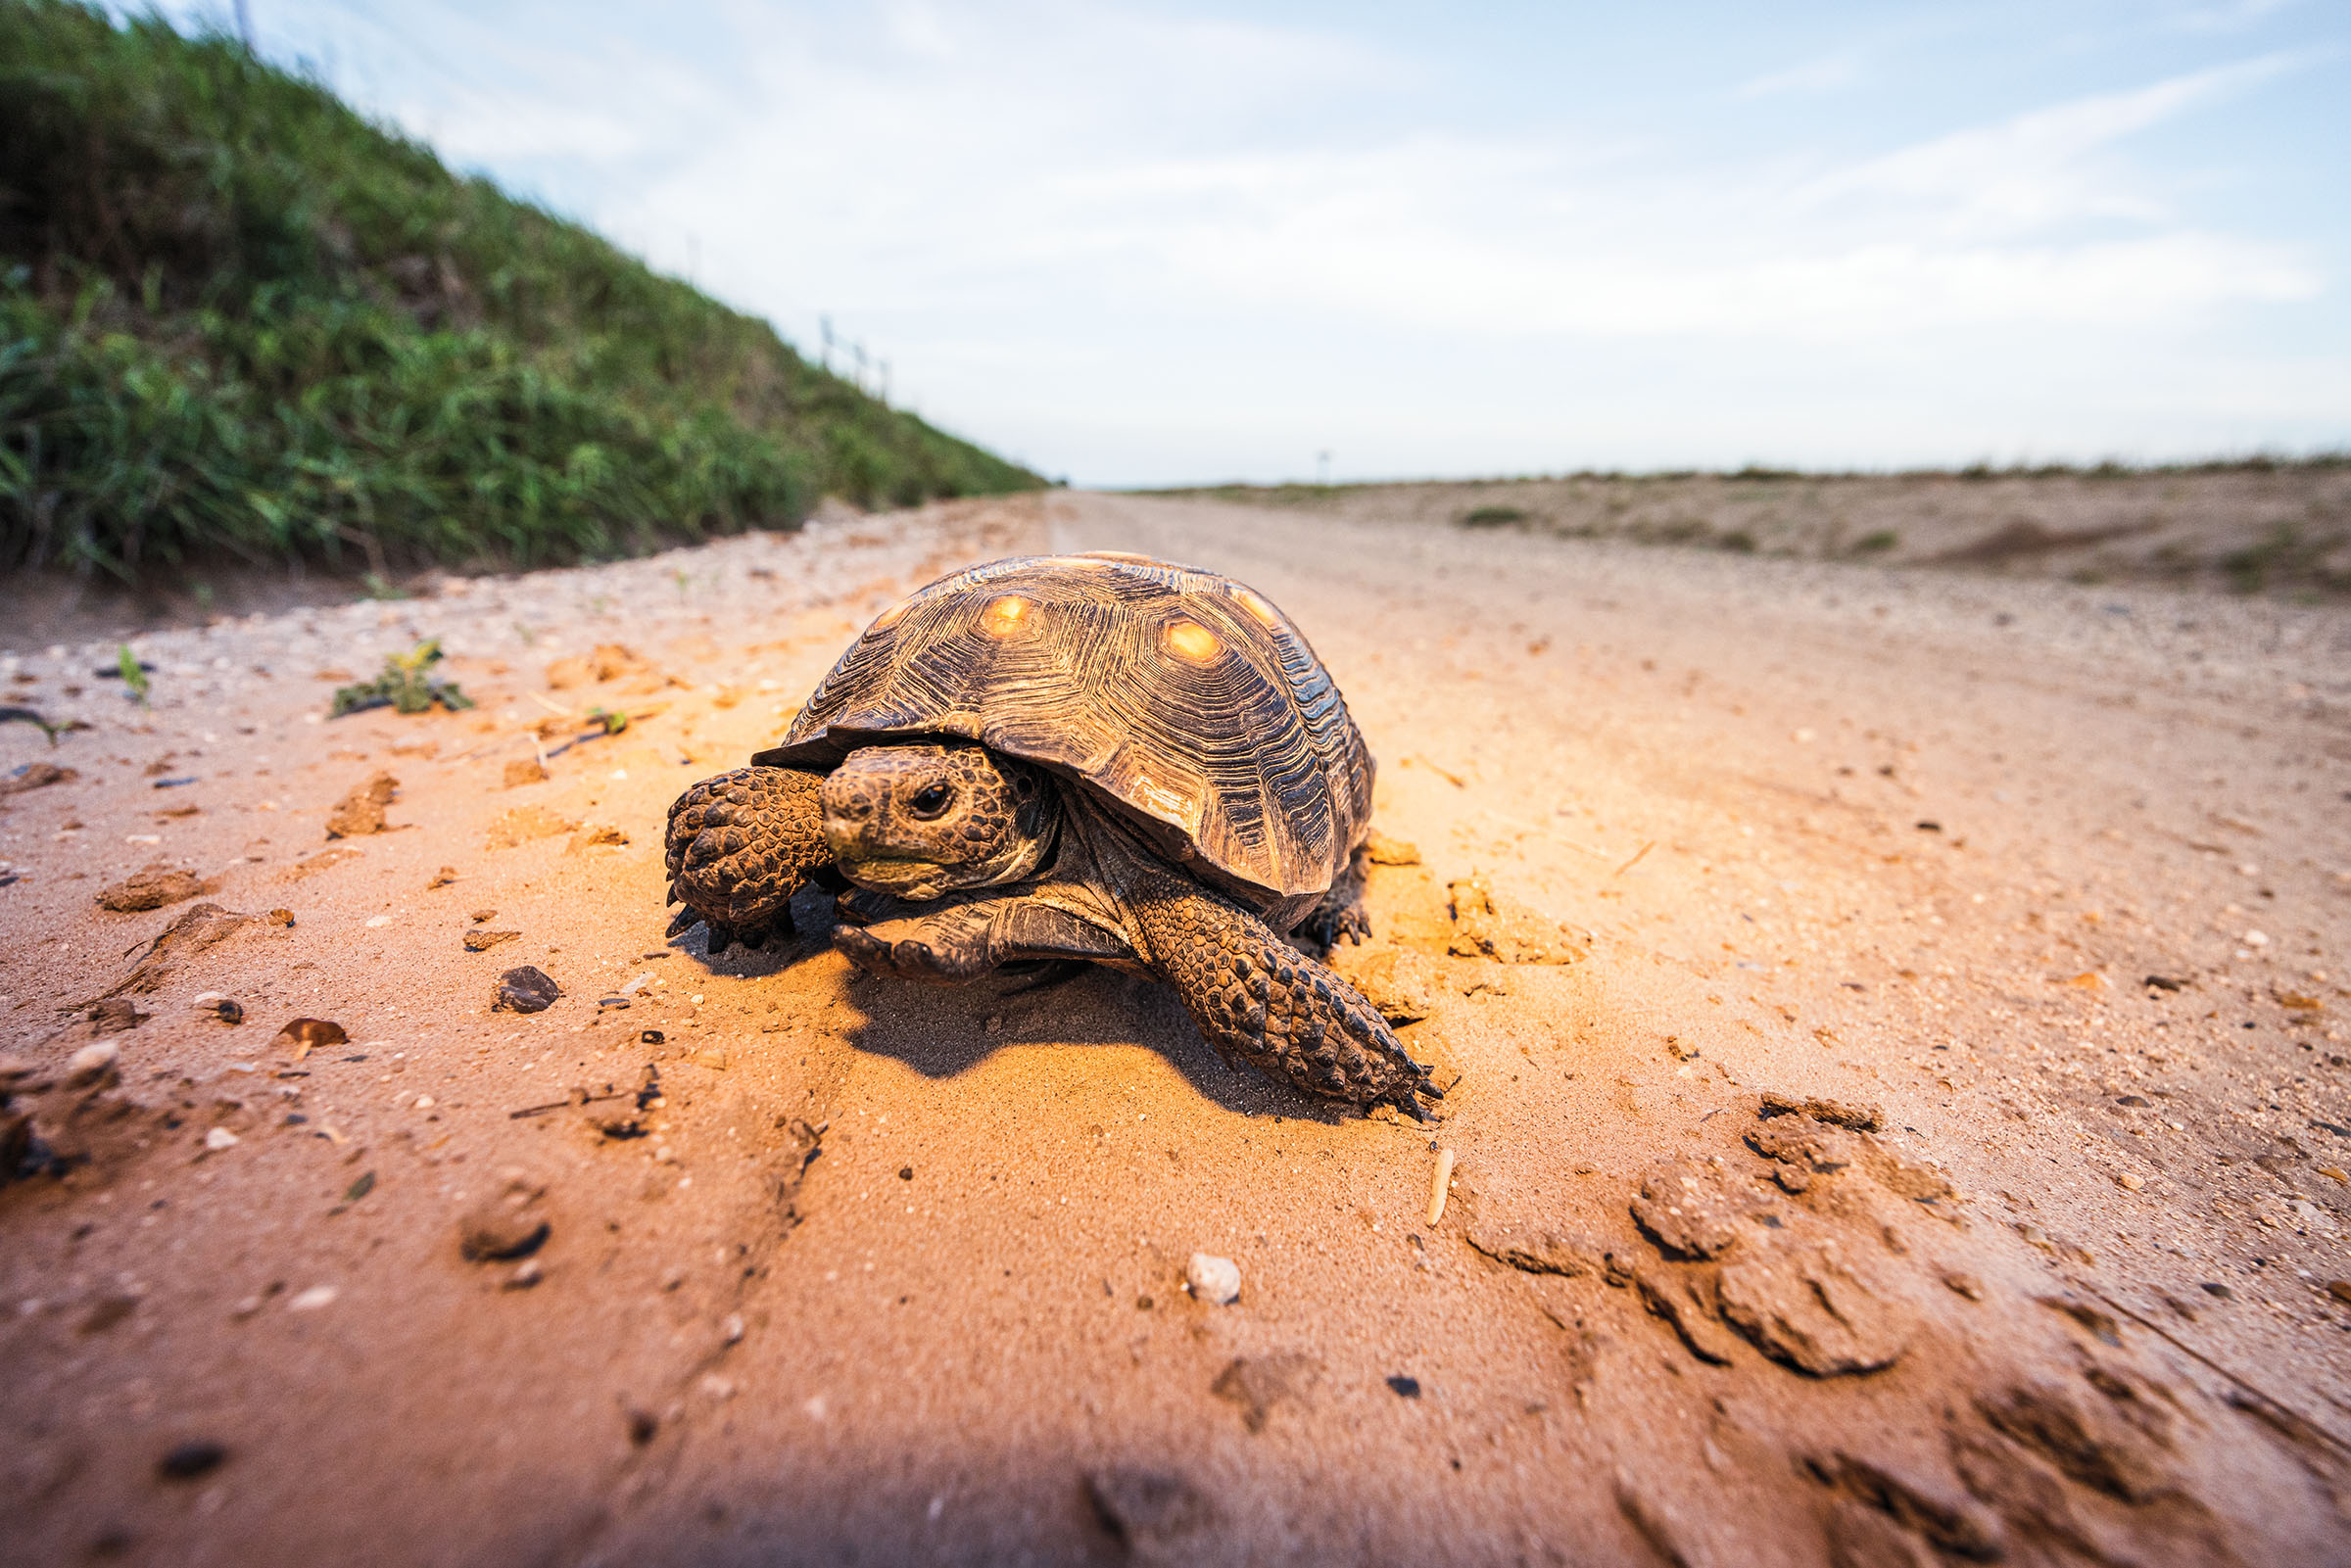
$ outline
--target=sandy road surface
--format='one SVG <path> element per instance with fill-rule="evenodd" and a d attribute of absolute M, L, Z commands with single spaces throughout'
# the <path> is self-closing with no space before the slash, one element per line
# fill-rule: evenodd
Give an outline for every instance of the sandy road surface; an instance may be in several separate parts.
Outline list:
<path fill-rule="evenodd" d="M 952 507 L 457 593 L 152 637 L 154 710 L 107 694 L 87 650 L 19 650 L 11 691 L 97 725 L 51 751 L 24 726 L 0 729 L 0 765 L 60 761 L 79 776 L 0 800 L 7 1069 L 48 1167 L 0 1191 L 0 1558 L 12 1562 L 1409 1561 L 1767 1564 L 2342 1561 L 2351 1536 L 2351 1301 L 2347 1007 L 2351 873 L 2351 628 L 2339 611 L 1455 533 L 1166 500 L 1065 496 Z M 664 943 L 658 824 L 673 794 L 764 742 L 867 616 L 961 560 L 1041 548 L 1138 548 L 1232 571 L 1279 602 L 1325 656 L 1380 762 L 1379 829 L 1419 855 L 1372 873 L 1373 943 L 1341 954 L 1457 1083 L 1437 1127 L 1339 1115 L 1216 1061 L 1164 990 L 1105 973 L 1043 990 L 916 988 L 856 975 L 826 947 L 818 899 L 792 948 L 706 964 L 698 935 Z M 333 681 L 424 634 L 445 636 L 477 713 L 311 723 Z M 1499 963 L 1447 889 L 1480 873 L 1518 928 L 1580 962 Z M 214 889 L 144 914 L 101 911 L 96 894 L 151 861 L 190 868 Z M 380 770 L 400 779 L 387 832 L 327 843 L 329 808 Z M 530 963 L 566 992 L 534 1017 L 489 1011 L 498 974 Z M 549 1225 L 529 1258 L 466 1261 L 460 1222 L 486 1201 L 506 1241 Z M 508 788 L 507 768 L 573 734 L 591 704 L 639 714 Z M 1181 1289 L 1195 1250 L 1239 1263 L 1240 1302 L 1214 1307 Z M 299 1058 L 270 1038 L 294 1015 L 338 1021 L 350 1040 Z M 144 1021 L 103 1036 L 79 1007 L 113 991 Z M 115 1071 L 74 1086 L 66 1064 L 93 1042 L 120 1048 Z M 1459 1161 L 1443 1219 L 1426 1218 L 1439 1148 Z M 243 1003 L 234 1027 L 192 1003 L 210 991 Z M 557 670 L 604 642 L 640 657 Z"/>

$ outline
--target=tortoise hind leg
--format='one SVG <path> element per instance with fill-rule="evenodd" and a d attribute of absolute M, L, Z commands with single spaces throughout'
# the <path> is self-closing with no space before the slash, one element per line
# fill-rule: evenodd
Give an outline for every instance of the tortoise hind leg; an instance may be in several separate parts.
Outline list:
<path fill-rule="evenodd" d="M 1128 892 L 1127 909 L 1147 949 L 1144 955 L 1176 991 L 1197 1025 L 1214 1046 L 1308 1092 L 1364 1106 L 1388 1103 L 1417 1119 L 1426 1119 L 1418 1097 L 1438 1097 L 1424 1067 L 1413 1062 L 1381 1017 L 1347 981 L 1287 944 L 1258 918 L 1215 892 L 1169 874 L 1145 872 Z"/>
<path fill-rule="evenodd" d="M 801 885 L 830 864 L 819 796 L 823 776 L 802 770 L 752 765 L 692 785 L 670 808 L 665 842 L 670 901 L 686 904 L 668 929 L 673 936 L 699 922 L 707 927 L 709 951 L 714 957 L 736 943 L 756 949 L 774 935 L 793 933 L 789 902 Z"/>
<path fill-rule="evenodd" d="M 1322 902 L 1301 922 L 1297 931 L 1326 952 L 1343 937 L 1358 944 L 1372 934 L 1365 898 L 1369 852 L 1359 847 L 1339 874 Z"/>

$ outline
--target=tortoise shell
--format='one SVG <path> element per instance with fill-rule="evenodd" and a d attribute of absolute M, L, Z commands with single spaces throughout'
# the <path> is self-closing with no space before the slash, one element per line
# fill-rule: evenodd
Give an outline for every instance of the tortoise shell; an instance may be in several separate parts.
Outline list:
<path fill-rule="evenodd" d="M 1003 559 L 943 578 L 882 612 L 822 681 L 778 746 L 753 757 L 754 764 L 829 768 L 853 750 L 886 737 L 963 736 L 1071 779 L 1125 815 L 1167 858 L 1237 895 L 1285 928 L 1319 902 L 1368 829 L 1374 765 L 1331 678 L 1305 640 L 1264 596 L 1225 576 L 1136 555 L 1102 553 Z"/>

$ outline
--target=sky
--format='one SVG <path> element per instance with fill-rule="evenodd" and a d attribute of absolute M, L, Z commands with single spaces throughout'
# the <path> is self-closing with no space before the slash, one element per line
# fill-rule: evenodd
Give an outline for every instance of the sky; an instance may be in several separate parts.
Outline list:
<path fill-rule="evenodd" d="M 2050 461 L 2149 461 L 2351 448 L 2351 6 L 2321 0 L 2058 0 L 1847 4 L 1080 4 L 1060 0 L 751 4 L 742 0 L 245 0 L 257 45 L 472 171 L 597 230 L 820 352 L 823 321 L 888 366 L 891 401 L 1046 473 L 1096 487 L 1761 465 L 1845 469 Z M 184 24 L 230 18 L 228 0 L 166 5 Z"/>

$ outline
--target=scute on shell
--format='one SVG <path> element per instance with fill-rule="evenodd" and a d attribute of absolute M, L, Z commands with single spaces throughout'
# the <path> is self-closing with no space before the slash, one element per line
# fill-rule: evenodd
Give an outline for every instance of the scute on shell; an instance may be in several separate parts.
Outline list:
<path fill-rule="evenodd" d="M 1107 551 L 1103 554 L 1008 558 L 942 578 L 881 614 L 828 674 L 778 746 L 751 759 L 761 765 L 828 767 L 875 739 L 932 735 L 969 737 L 1088 786 L 1147 832 L 1161 852 L 1250 903 L 1282 927 L 1319 903 L 1367 830 L 1374 765 L 1332 680 L 1302 636 L 1258 593 L 1216 573 Z"/>

